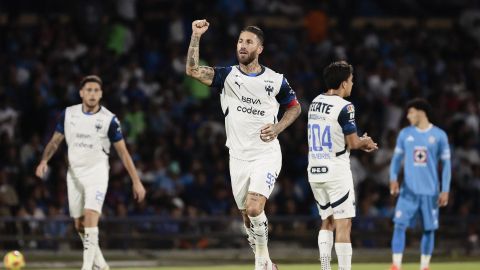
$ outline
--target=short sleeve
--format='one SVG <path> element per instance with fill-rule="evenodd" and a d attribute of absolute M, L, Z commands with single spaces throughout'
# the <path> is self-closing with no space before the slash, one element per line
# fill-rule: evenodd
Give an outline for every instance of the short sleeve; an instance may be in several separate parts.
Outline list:
<path fill-rule="evenodd" d="M 282 84 L 278 93 L 276 97 L 277 102 L 282 105 L 288 105 L 292 103 L 292 102 L 296 102 L 298 104 L 295 92 L 294 91 L 290 86 L 288 82 L 284 76 L 283 79 Z"/>
<path fill-rule="evenodd" d="M 65 115 L 65 111 L 64 109 L 59 117 L 58 116 L 57 123 L 55 129 L 55 131 L 60 133 L 63 134 L 65 133 L 64 129 Z"/>
<path fill-rule="evenodd" d="M 355 121 L 355 109 L 353 104 L 348 104 L 342 108 L 338 117 L 338 122 L 340 125 L 344 134 L 349 135 L 357 131 Z"/>
<path fill-rule="evenodd" d="M 214 76 L 212 82 L 211 87 L 222 88 L 226 79 L 226 78 L 231 71 L 232 69 L 232 67 L 214 67 Z"/>
<path fill-rule="evenodd" d="M 117 142 L 123 139 L 123 135 L 121 131 L 121 128 L 120 123 L 117 117 L 115 116 L 114 116 L 111 121 L 108 131 L 108 135 L 110 142 Z"/>

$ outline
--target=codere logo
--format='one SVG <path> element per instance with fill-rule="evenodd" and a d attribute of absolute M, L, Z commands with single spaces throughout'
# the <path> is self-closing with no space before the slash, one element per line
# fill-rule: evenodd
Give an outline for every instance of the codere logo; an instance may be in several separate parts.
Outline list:
<path fill-rule="evenodd" d="M 328 171 L 328 167 L 324 166 L 319 166 L 317 167 L 311 167 L 310 172 L 313 174 L 320 174 L 327 173 Z"/>

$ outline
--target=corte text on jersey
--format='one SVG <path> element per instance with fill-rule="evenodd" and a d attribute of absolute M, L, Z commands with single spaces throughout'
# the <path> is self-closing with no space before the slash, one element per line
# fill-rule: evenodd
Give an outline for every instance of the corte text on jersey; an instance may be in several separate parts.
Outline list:
<path fill-rule="evenodd" d="M 328 114 L 330 114 L 330 109 L 334 106 L 329 104 L 321 102 L 312 102 L 312 103 L 309 110 L 312 111 Z"/>

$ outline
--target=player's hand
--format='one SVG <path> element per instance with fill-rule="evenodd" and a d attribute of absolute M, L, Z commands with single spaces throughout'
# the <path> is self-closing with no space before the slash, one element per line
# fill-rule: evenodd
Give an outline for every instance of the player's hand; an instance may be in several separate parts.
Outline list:
<path fill-rule="evenodd" d="M 139 180 L 138 182 L 134 183 L 133 186 L 133 194 L 134 198 L 137 202 L 141 202 L 144 200 L 146 193 L 146 191 L 143 185 Z"/>
<path fill-rule="evenodd" d="M 279 133 L 277 125 L 269 123 L 269 124 L 264 125 L 261 129 L 260 137 L 262 141 L 267 142 L 273 141 L 277 137 Z"/>
<path fill-rule="evenodd" d="M 393 196 L 397 196 L 399 193 L 399 185 L 398 181 L 390 181 L 390 194 Z"/>
<path fill-rule="evenodd" d="M 205 33 L 208 30 L 209 24 L 205 19 L 201 20 L 196 20 L 192 22 L 192 33 L 196 35 L 201 35 Z"/>
<path fill-rule="evenodd" d="M 441 192 L 439 195 L 437 204 L 438 202 L 439 207 L 444 207 L 448 205 L 449 193 L 450 192 Z"/>
<path fill-rule="evenodd" d="M 362 150 L 366 152 L 370 152 L 374 151 L 378 149 L 378 147 L 377 143 L 374 142 L 371 137 L 369 137 L 367 133 L 364 133 L 360 139 L 360 140 L 364 141 L 364 140 L 368 141 L 367 144 Z"/>
<path fill-rule="evenodd" d="M 44 178 L 47 171 L 48 170 L 48 166 L 47 162 L 42 160 L 38 166 L 37 166 L 35 174 L 38 177 L 42 179 Z"/>

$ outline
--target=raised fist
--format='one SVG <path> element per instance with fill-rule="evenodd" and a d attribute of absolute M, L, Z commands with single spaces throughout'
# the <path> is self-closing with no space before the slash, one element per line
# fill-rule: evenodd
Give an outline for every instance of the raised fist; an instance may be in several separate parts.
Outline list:
<path fill-rule="evenodd" d="M 204 34 L 208 29 L 209 25 L 209 23 L 204 19 L 202 20 L 196 20 L 192 22 L 192 30 L 193 34 L 200 35 Z"/>

